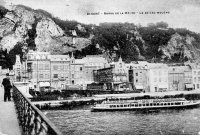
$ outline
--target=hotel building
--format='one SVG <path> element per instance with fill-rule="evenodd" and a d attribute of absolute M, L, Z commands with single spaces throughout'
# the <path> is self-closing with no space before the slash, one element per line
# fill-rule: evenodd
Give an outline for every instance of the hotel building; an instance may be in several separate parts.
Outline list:
<path fill-rule="evenodd" d="M 156 63 L 149 63 L 147 66 L 148 69 L 147 73 L 148 79 L 147 83 L 148 81 L 148 86 L 147 91 L 152 92 L 160 92 L 167 91 L 168 89 L 168 66 L 166 64 Z"/>
<path fill-rule="evenodd" d="M 82 89 L 86 89 L 87 84 L 90 84 L 94 82 L 94 70 L 99 70 L 97 69 L 105 68 L 108 63 L 107 64 L 107 60 L 100 55 L 88 55 L 85 57 L 81 59 L 74 59 L 73 55 L 72 54 L 71 61 L 71 83 L 74 85 L 80 85 L 84 88 Z"/>
<path fill-rule="evenodd" d="M 71 80 L 70 75 L 70 59 L 69 55 L 50 55 L 50 72 L 49 74 L 45 74 L 49 77 L 50 75 L 51 81 L 51 86 L 59 89 L 65 89 L 65 87 L 68 83 L 69 85 Z"/>
<path fill-rule="evenodd" d="M 41 87 L 46 86 L 50 86 L 51 79 L 50 76 L 50 56 L 48 52 L 39 52 L 29 51 L 29 53 L 27 55 L 27 63 L 28 77 L 31 82 L 33 82 L 33 85 L 38 88 L 37 86 Z"/>

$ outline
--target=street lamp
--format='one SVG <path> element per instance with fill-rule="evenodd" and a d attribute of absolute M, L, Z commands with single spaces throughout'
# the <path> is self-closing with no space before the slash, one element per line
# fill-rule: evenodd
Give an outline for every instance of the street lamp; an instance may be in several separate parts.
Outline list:
<path fill-rule="evenodd" d="M 23 58 L 22 56 L 23 61 L 25 61 L 24 69 L 25 67 L 24 72 L 24 77 L 26 81 L 26 77 L 27 69 L 26 70 L 27 66 L 26 68 L 27 62 L 27 44 L 25 44 L 22 48 Z"/>

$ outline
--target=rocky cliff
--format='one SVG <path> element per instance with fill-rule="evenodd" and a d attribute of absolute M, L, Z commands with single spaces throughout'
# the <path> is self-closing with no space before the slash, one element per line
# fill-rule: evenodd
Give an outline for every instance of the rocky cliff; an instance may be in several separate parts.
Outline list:
<path fill-rule="evenodd" d="M 35 44 L 36 49 L 40 51 L 48 51 L 55 54 L 56 53 L 60 54 L 68 51 L 72 51 L 78 49 L 80 49 L 90 44 L 90 39 L 78 37 L 75 39 L 75 43 L 71 42 L 73 37 L 65 34 L 64 32 L 52 19 L 41 12 L 32 9 L 21 5 L 17 5 L 19 6 L 15 6 L 9 7 L 7 12 L 0 20 L 0 35 L 1 39 L 0 43 L 2 48 L 4 49 L 11 50 L 16 44 L 20 43 L 25 44 L 29 44 L 28 41 L 33 40 L 33 44 Z"/>
<path fill-rule="evenodd" d="M 87 25 L 79 23 L 75 21 L 64 21 L 58 18 L 53 17 L 50 13 L 42 10 L 35 10 L 21 5 L 8 7 L 1 13 L 0 24 L 0 46 L 4 49 L 11 50 L 18 44 L 27 46 L 32 49 L 36 49 L 40 51 L 47 51 L 53 54 L 65 54 L 73 51 L 76 57 L 82 57 L 89 54 L 103 54 L 110 60 L 116 60 L 121 56 L 124 61 L 129 62 L 135 60 L 151 60 L 166 61 L 181 62 L 190 60 L 193 61 L 199 60 L 200 52 L 200 34 L 192 32 L 186 29 L 179 29 L 169 28 L 167 23 L 161 22 L 145 26 L 139 26 L 132 23 L 103 23 L 98 26 L 94 25 Z"/>
<path fill-rule="evenodd" d="M 179 35 L 181 34 L 176 33 L 172 35 L 170 40 L 168 41 L 167 45 L 163 46 L 159 46 L 161 47 L 159 48 L 163 53 L 162 57 L 166 57 L 170 59 L 172 59 L 175 55 L 179 54 L 180 56 L 178 57 L 182 57 L 190 60 L 198 60 L 200 55 L 200 51 L 197 47 L 192 44 L 197 41 L 195 39 L 195 38 L 191 36 L 188 35 L 184 36 Z"/>

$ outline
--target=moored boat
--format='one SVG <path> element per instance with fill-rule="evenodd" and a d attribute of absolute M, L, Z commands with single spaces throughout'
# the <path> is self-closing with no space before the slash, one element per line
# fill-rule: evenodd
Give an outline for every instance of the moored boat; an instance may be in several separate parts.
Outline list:
<path fill-rule="evenodd" d="M 91 111 L 109 111 L 126 110 L 148 110 L 165 109 L 173 109 L 188 108 L 195 107 L 199 106 L 200 102 L 199 100 L 187 100 L 184 98 L 177 98 L 157 99 L 144 99 L 138 100 L 126 99 L 118 99 L 118 100 L 110 98 L 111 99 L 106 99 L 106 100 L 99 104 L 94 105 L 91 109 L 93 110 Z"/>

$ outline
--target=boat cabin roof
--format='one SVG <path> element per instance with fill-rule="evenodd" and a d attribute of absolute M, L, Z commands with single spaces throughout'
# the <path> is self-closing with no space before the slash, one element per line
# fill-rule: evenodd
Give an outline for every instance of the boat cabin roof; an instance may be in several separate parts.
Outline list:
<path fill-rule="evenodd" d="M 175 91 L 161 92 L 141 93 L 134 93 L 118 94 L 108 94 L 98 95 L 94 95 L 94 97 L 101 98 L 125 98 L 138 97 L 142 97 L 146 96 L 153 97 L 157 97 L 172 96 L 179 95 L 184 94 L 182 95 L 189 94 L 198 94 L 196 93 L 200 94 L 200 91 L 196 90 L 192 90 L 194 91 Z"/>

